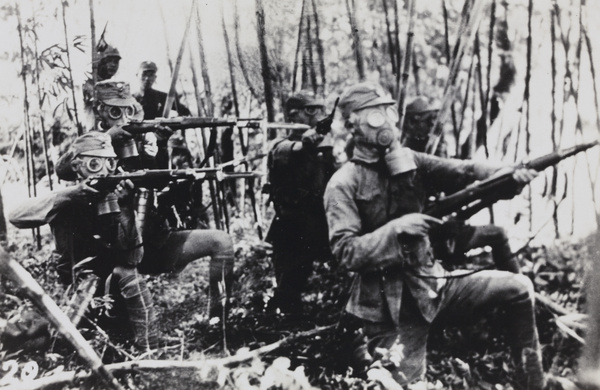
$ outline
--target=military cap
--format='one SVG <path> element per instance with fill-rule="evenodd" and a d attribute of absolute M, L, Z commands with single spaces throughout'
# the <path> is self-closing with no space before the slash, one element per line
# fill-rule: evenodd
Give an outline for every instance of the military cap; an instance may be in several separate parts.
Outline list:
<path fill-rule="evenodd" d="M 406 107 L 406 114 L 413 114 L 424 113 L 434 111 L 440 110 L 437 104 L 430 104 L 427 98 L 421 96 L 417 96 L 408 103 Z"/>
<path fill-rule="evenodd" d="M 313 92 L 307 91 L 300 91 L 290 96 L 286 101 L 285 106 L 286 112 L 289 112 L 294 109 L 302 109 L 306 107 L 324 107 L 325 105 L 323 99 L 316 97 Z"/>
<path fill-rule="evenodd" d="M 121 59 L 120 53 L 116 47 L 110 45 L 106 45 L 106 47 L 102 50 L 98 50 L 98 59 L 101 60 L 110 57 L 116 57 L 120 59 Z"/>
<path fill-rule="evenodd" d="M 78 155 L 105 157 L 116 157 L 112 144 L 111 138 L 108 134 L 96 131 L 91 131 L 76 138 L 67 151 L 61 155 L 56 164 L 55 169 L 56 174 L 59 179 L 67 181 L 75 181 L 78 175 L 73 171 L 71 163 Z"/>
<path fill-rule="evenodd" d="M 385 105 L 394 104 L 397 102 L 389 96 L 379 84 L 371 82 L 362 82 L 347 88 L 342 95 L 339 102 L 338 107 L 341 111 L 344 118 L 348 118 L 352 112 L 362 109 L 379 105 Z"/>
<path fill-rule="evenodd" d="M 111 138 L 108 134 L 97 131 L 91 131 L 76 138 L 71 147 L 73 158 L 81 155 L 84 156 L 109 157 L 117 157 L 114 151 Z"/>
<path fill-rule="evenodd" d="M 132 96 L 130 91 L 130 87 L 127 82 L 106 80 L 96 83 L 95 88 L 96 100 L 104 103 L 108 105 L 119 106 L 135 106 L 137 102 Z"/>
<path fill-rule="evenodd" d="M 150 71 L 156 72 L 157 71 L 157 67 L 155 63 L 151 61 L 144 61 L 140 64 L 139 71 L 139 72 Z"/>

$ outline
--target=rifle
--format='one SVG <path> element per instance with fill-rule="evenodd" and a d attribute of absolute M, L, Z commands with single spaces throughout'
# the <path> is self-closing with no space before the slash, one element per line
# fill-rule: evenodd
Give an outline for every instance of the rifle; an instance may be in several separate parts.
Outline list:
<path fill-rule="evenodd" d="M 324 135 L 328 133 L 331 129 L 331 128 L 337 107 L 337 106 L 340 99 L 339 96 L 334 103 L 334 107 L 330 114 L 325 118 L 317 122 L 315 131 L 319 134 Z"/>
<path fill-rule="evenodd" d="M 167 127 L 173 130 L 181 130 L 191 128 L 207 128 L 236 126 L 237 127 L 260 128 L 264 125 L 268 129 L 275 128 L 297 130 L 307 130 L 311 127 L 305 125 L 290 123 L 266 123 L 260 118 L 233 118 L 229 119 L 225 118 L 205 117 L 176 117 L 174 118 L 159 118 L 148 120 L 132 120 L 123 126 L 123 130 L 135 135 L 156 131 L 158 127 Z"/>
<path fill-rule="evenodd" d="M 161 169 L 143 170 L 127 173 L 93 176 L 86 179 L 88 185 L 100 191 L 109 191 L 113 189 L 123 180 L 131 180 L 136 187 L 153 188 L 160 188 L 164 187 L 170 182 L 180 180 L 201 180 L 206 179 L 218 181 L 236 179 L 247 179 L 259 177 L 261 173 L 253 172 L 226 172 L 219 166 L 214 168 L 200 168 L 178 169 L 171 170 L 167 169 Z"/>
<path fill-rule="evenodd" d="M 452 214 L 455 219 L 463 220 L 467 219 L 482 209 L 489 206 L 502 198 L 506 193 L 506 189 L 515 185 L 511 175 L 516 169 L 523 168 L 533 169 L 539 172 L 569 157 L 577 154 L 597 145 L 598 141 L 589 143 L 576 145 L 570 148 L 558 150 L 549 154 L 515 165 L 513 171 L 499 175 L 495 175 L 487 179 L 469 186 L 462 190 L 439 199 L 429 207 L 423 213 L 438 218 L 442 218 Z"/>

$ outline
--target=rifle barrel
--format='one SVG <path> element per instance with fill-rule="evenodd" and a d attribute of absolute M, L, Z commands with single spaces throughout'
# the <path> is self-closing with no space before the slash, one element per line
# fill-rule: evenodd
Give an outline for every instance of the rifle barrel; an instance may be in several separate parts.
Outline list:
<path fill-rule="evenodd" d="M 464 189 L 444 197 L 426 209 L 423 213 L 439 218 L 444 217 L 453 213 L 459 213 L 473 202 L 480 200 L 479 205 L 484 204 L 489 205 L 502 198 L 502 190 L 512 183 L 512 173 L 507 173 L 500 176 L 494 176 L 475 184 L 470 185 Z M 541 171 L 552 165 L 556 164 L 562 160 L 584 151 L 599 144 L 597 141 L 589 143 L 577 145 L 569 148 L 559 150 L 532 160 L 519 166 Z M 464 211 L 465 215 L 473 215 L 469 211 Z"/>

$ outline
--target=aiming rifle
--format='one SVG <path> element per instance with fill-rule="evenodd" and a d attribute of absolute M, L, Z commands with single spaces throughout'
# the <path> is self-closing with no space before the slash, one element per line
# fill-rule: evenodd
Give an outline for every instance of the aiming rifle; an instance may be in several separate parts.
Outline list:
<path fill-rule="evenodd" d="M 136 187 L 153 188 L 161 188 L 165 186 L 170 182 L 184 179 L 191 180 L 204 180 L 206 179 L 219 181 L 233 179 L 246 179 L 259 177 L 261 174 L 254 172 L 224 172 L 220 166 L 213 168 L 200 168 L 178 169 L 171 170 L 167 169 L 161 169 L 143 170 L 127 173 L 93 176 L 86 179 L 88 185 L 100 191 L 106 191 L 114 189 L 122 180 L 131 180 Z"/>
<path fill-rule="evenodd" d="M 569 157 L 577 154 L 597 145 L 598 141 L 589 143 L 577 145 L 570 148 L 559 150 L 532 160 L 515 165 L 513 171 L 499 175 L 495 175 L 487 179 L 469 186 L 462 190 L 450 195 L 444 197 L 438 200 L 429 207 L 423 213 L 438 218 L 442 218 L 451 215 L 456 219 L 461 220 L 465 220 L 484 208 L 489 206 L 507 195 L 507 189 L 514 188 L 514 181 L 512 178 L 512 174 L 516 169 L 523 168 L 533 169 L 537 171 L 541 171 Z"/>
<path fill-rule="evenodd" d="M 174 118 L 159 118 L 148 120 L 132 120 L 122 127 L 124 130 L 134 135 L 156 131 L 160 127 L 167 127 L 173 130 L 181 130 L 191 128 L 203 128 L 226 127 L 234 126 L 239 127 L 260 128 L 264 125 L 268 129 L 275 128 L 297 130 L 295 129 L 305 130 L 309 129 L 309 126 L 292 123 L 264 123 L 261 118 L 231 118 L 199 117 L 176 117 Z"/>

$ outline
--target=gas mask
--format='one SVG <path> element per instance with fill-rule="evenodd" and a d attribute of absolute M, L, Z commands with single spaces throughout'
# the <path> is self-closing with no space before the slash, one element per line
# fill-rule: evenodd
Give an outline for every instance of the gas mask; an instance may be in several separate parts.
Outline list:
<path fill-rule="evenodd" d="M 396 140 L 399 134 L 396 127 L 399 117 L 396 108 L 392 105 L 378 105 L 380 106 L 369 107 L 350 114 L 349 120 L 352 124 L 355 139 L 358 144 L 362 144 L 382 150 L 389 148 L 394 140 Z"/>
<path fill-rule="evenodd" d="M 356 142 L 354 154 L 356 159 L 371 163 L 378 161 L 383 158 L 389 171 L 392 176 L 416 169 L 411 153 L 408 149 L 400 147 L 399 138 L 399 131 L 396 125 L 399 119 L 398 113 L 394 105 L 380 105 L 379 106 L 369 107 L 350 114 L 349 121 L 352 125 L 354 137 Z"/>

